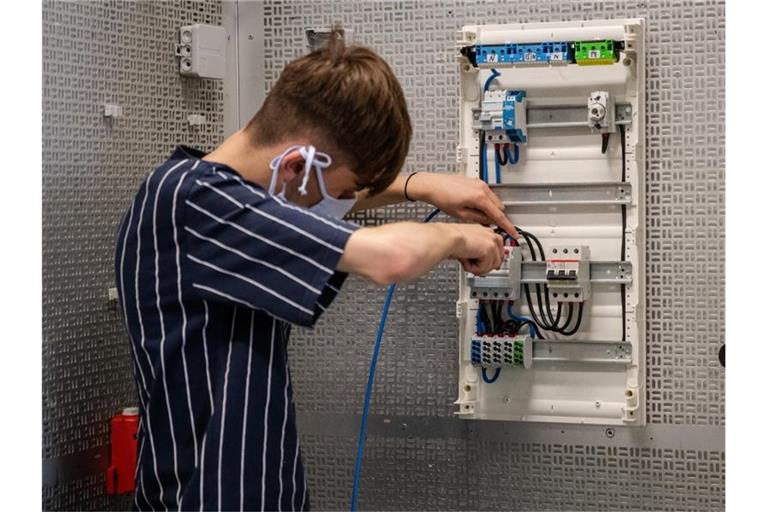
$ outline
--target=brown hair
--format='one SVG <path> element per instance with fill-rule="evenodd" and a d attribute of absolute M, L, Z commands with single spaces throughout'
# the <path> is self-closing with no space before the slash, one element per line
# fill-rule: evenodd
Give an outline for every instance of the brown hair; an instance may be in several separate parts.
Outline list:
<path fill-rule="evenodd" d="M 391 69 L 385 61 L 370 49 L 359 46 L 345 46 L 341 28 L 332 29 L 327 45 L 289 63 L 269 93 L 262 107 L 245 128 L 256 144 L 277 144 L 292 135 L 301 134 L 317 140 L 318 149 L 330 153 L 334 161 L 346 163 L 358 177 L 358 185 L 373 195 L 382 191 L 392 183 L 402 167 L 409 148 L 412 129 L 403 92 Z"/>

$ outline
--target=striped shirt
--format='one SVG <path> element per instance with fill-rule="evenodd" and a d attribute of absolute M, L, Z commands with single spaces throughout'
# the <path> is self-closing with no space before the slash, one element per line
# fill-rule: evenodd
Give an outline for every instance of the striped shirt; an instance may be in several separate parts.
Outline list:
<path fill-rule="evenodd" d="M 116 278 L 121 305 L 130 339 L 140 410 L 139 444 L 134 507 L 140 510 L 307 510 L 309 503 L 296 428 L 286 349 L 291 323 L 311 327 L 334 298 L 347 275 L 334 271 L 355 225 L 324 217 L 269 195 L 259 186 L 244 180 L 228 166 L 201 160 L 203 152 L 179 146 L 170 158 L 146 178 L 120 224 L 116 246 Z"/>

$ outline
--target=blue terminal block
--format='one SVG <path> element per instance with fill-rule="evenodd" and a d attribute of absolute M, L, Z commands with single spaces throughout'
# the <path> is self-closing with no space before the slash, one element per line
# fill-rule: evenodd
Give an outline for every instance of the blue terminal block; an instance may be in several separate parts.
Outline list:
<path fill-rule="evenodd" d="M 496 65 L 506 63 L 511 63 L 509 49 L 512 45 L 506 44 L 499 45 L 476 45 L 476 61 L 478 65 L 486 64 L 489 65 Z"/>
<path fill-rule="evenodd" d="M 560 42 L 546 42 L 535 44 L 518 44 L 514 45 L 511 61 L 516 64 L 566 64 L 572 61 L 572 52 L 571 47 L 568 43 Z"/>
<path fill-rule="evenodd" d="M 573 61 L 573 53 L 571 45 L 566 42 L 542 42 L 544 43 L 522 44 L 509 43 L 497 45 L 476 45 L 476 59 L 477 65 L 486 65 L 497 66 L 501 64 L 518 65 L 549 64 L 567 64 Z"/>

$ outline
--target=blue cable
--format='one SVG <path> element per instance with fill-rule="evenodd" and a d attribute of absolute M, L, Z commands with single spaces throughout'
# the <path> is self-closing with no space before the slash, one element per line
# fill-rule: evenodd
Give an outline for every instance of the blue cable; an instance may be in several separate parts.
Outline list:
<path fill-rule="evenodd" d="M 512 313 L 512 305 L 510 302 L 507 306 L 507 313 L 510 318 L 514 321 L 521 322 L 529 327 L 529 329 L 535 337 L 540 339 L 541 337 L 539 333 L 537 325 L 531 319 L 524 317 L 517 316 Z"/>
<path fill-rule="evenodd" d="M 483 90 L 484 92 L 489 90 L 490 85 L 492 81 L 496 79 L 501 73 L 496 70 L 495 68 L 491 68 L 491 74 L 486 80 L 484 84 Z"/>
<path fill-rule="evenodd" d="M 516 144 L 514 144 L 514 159 L 512 158 L 510 150 L 508 147 L 505 147 L 505 153 L 507 158 L 508 164 L 513 165 L 517 163 L 519 159 L 519 146 Z"/>
<path fill-rule="evenodd" d="M 396 286 L 396 284 L 392 284 L 389 288 L 383 307 L 377 333 L 376 341 L 373 349 L 363 407 L 355 468 L 354 473 L 353 486 L 351 502 L 351 512 L 357 511 L 357 502 L 359 490 L 359 482 L 361 474 L 367 427 L 367 422 L 374 381 L 377 362 L 379 351 L 390 306 Z M 423 219 L 424 223 L 430 222 L 441 210 L 435 209 Z"/>
<path fill-rule="evenodd" d="M 486 372 L 486 368 L 482 368 L 482 378 L 485 383 L 490 384 L 494 383 L 498 378 L 499 377 L 501 372 L 501 368 L 499 367 L 498 369 L 497 367 L 493 377 L 489 378 Z"/>
<path fill-rule="evenodd" d="M 485 326 L 484 322 L 482 322 L 481 317 L 481 309 L 482 305 L 479 305 L 478 308 L 476 316 L 476 330 L 475 330 L 478 335 L 483 335 L 480 333 L 484 333 L 486 329 Z"/>

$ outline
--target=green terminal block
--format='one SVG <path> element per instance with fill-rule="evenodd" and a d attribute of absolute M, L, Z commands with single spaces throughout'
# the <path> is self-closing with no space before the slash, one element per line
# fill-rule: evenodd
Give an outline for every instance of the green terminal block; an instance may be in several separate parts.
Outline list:
<path fill-rule="evenodd" d="M 618 50 L 614 41 L 608 40 L 602 41 L 583 41 L 574 43 L 574 54 L 577 65 L 602 65 L 611 64 L 618 61 Z"/>

